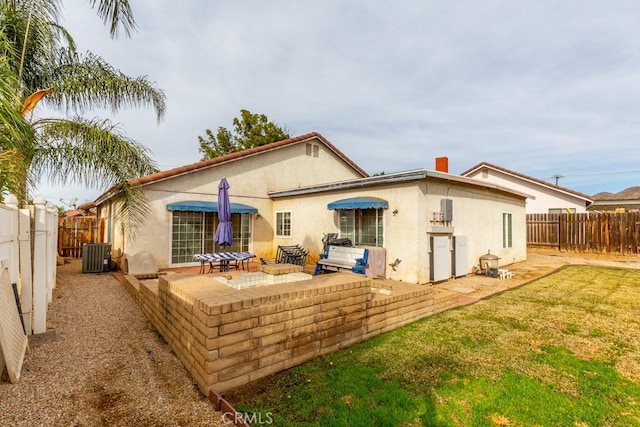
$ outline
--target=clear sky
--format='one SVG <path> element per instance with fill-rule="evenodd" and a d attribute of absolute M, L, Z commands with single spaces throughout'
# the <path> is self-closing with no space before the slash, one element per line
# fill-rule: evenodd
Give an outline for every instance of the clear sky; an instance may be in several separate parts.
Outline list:
<path fill-rule="evenodd" d="M 131 38 L 111 39 L 87 0 L 64 0 L 63 25 L 71 32 L 81 52 L 96 53 L 129 76 L 147 75 L 167 94 L 167 115 L 158 125 L 152 110 L 125 110 L 112 117 L 126 134 L 151 149 L 162 170 L 199 161 L 198 136 L 222 126 L 232 129 L 232 120 L 244 109 L 265 115 L 294 136 L 314 131 L 319 132 L 370 174 L 422 168 L 435 169 L 435 157 L 448 156 L 450 173 L 460 173 L 483 160 L 552 183 L 559 174 L 558 184 L 591 195 L 604 191 L 615 192 L 640 184 L 640 4 L 637 0 L 597 1 L 382 0 L 344 1 L 269 0 L 217 1 L 130 0 L 140 30 Z M 44 183 L 36 191 L 55 202 L 76 197 L 82 202 L 93 200 L 104 190 L 69 186 L 52 188 Z M 110 118 L 99 111 L 84 115 Z"/>

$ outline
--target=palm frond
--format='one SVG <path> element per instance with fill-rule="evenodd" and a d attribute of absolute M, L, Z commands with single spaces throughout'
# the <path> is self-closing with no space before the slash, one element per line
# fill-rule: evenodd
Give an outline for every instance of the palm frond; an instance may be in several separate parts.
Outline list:
<path fill-rule="evenodd" d="M 104 23 L 110 27 L 110 33 L 112 38 L 116 38 L 118 34 L 121 25 L 127 37 L 130 37 L 131 35 L 137 28 L 128 0 L 100 0 L 97 9 L 98 16 L 102 18 Z M 98 1 L 99 0 L 90 0 L 90 3 L 93 9 Z"/>
<path fill-rule="evenodd" d="M 149 213 L 149 208 L 144 194 L 139 186 L 129 184 L 131 179 L 159 171 L 155 162 L 151 159 L 149 149 L 128 138 L 120 133 L 116 124 L 112 124 L 109 120 L 89 120 L 77 117 L 73 120 L 65 119 L 51 119 L 41 120 L 33 123 L 38 133 L 39 143 L 32 160 L 30 172 L 36 177 L 48 177 L 52 183 L 80 183 L 94 188 L 115 186 L 118 191 L 114 199 L 116 208 L 115 216 L 129 235 L 133 239 Z"/>
<path fill-rule="evenodd" d="M 57 24 L 59 17 L 59 2 L 51 0 L 34 0 L 30 1 L 15 1 L 2 4 L 0 8 L 2 31 L 8 42 L 12 44 L 12 49 L 3 52 L 8 58 L 10 64 L 16 75 L 20 77 L 22 87 L 30 93 L 42 87 L 38 85 L 39 70 L 43 69 L 54 58 L 53 54 L 60 48 L 60 39 L 67 33 Z"/>
<path fill-rule="evenodd" d="M 150 150 L 120 133 L 117 125 L 107 120 L 77 118 L 73 119 L 46 119 L 33 123 L 39 135 L 39 143 L 34 155 L 31 166 L 35 176 L 48 178 L 55 183 L 74 183 L 87 185 L 92 188 L 107 187 L 158 171 L 157 165 L 150 155 Z"/>
<path fill-rule="evenodd" d="M 134 241 L 139 231 L 151 212 L 149 205 L 141 186 L 132 184 L 125 182 L 118 185 L 118 192 L 113 200 L 116 207 L 114 214 L 114 221 L 123 227 L 123 231 L 127 233 L 129 241 Z"/>
<path fill-rule="evenodd" d="M 18 107 L 20 101 L 15 88 L 19 87 L 17 77 L 11 68 L 10 61 L 8 55 L 0 56 L 0 199 L 2 194 L 11 193 L 23 201 L 26 196 L 27 190 L 32 184 L 28 179 L 28 171 L 30 159 L 33 153 L 34 141 L 34 130 L 23 118 Z M 7 41 L 5 32 L 0 31 L 0 49 L 9 53 L 13 48 L 12 44 Z"/>
<path fill-rule="evenodd" d="M 166 98 L 164 92 L 156 87 L 146 76 L 131 78 L 104 61 L 101 57 L 89 53 L 84 57 L 64 49 L 58 51 L 57 65 L 42 73 L 41 87 L 52 87 L 52 92 L 46 99 L 47 103 L 57 108 L 63 109 L 68 112 L 82 113 L 93 108 L 110 109 L 113 113 L 123 108 L 143 106 L 154 108 L 159 122 L 162 118 L 166 108 Z"/>
<path fill-rule="evenodd" d="M 60 23 L 61 0 L 0 0 L 0 196 L 9 191 L 25 201 L 28 190 L 41 179 L 48 177 L 53 184 L 80 183 L 94 188 L 116 186 L 120 218 L 132 234 L 141 223 L 149 210 L 141 189 L 129 184 L 130 179 L 156 172 L 157 166 L 148 149 L 123 135 L 116 125 L 107 120 L 77 118 L 63 119 L 43 119 L 29 123 L 20 113 L 27 115 L 42 100 L 55 108 L 60 108 L 67 112 L 82 113 L 92 108 L 109 109 L 114 112 L 127 107 L 147 106 L 154 108 L 159 122 L 165 113 L 166 103 L 165 93 L 146 77 L 132 78 L 125 75 L 98 56 L 89 53 L 84 56 L 78 55 L 74 39 Z M 112 38 L 122 29 L 129 36 L 136 27 L 128 0 L 89 0 L 92 7 L 97 8 L 98 15 L 109 25 Z"/>

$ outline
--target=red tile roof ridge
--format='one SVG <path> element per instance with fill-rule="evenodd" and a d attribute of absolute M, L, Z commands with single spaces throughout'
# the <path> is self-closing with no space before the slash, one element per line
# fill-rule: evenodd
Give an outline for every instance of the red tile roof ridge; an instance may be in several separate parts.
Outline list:
<path fill-rule="evenodd" d="M 192 172 L 225 163 L 256 155 L 283 147 L 315 139 L 319 140 L 328 148 L 363 177 L 369 177 L 367 173 L 341 151 L 332 144 L 318 132 L 311 132 L 294 137 L 231 153 L 210 159 L 203 160 L 141 177 L 135 178 L 129 181 L 129 185 L 143 185 Z M 118 193 L 121 190 L 122 184 L 116 184 L 97 197 L 93 204 L 96 205 Z"/>
<path fill-rule="evenodd" d="M 139 185 L 146 184 L 190 172 L 251 156 L 283 147 L 310 140 L 315 138 L 320 140 L 332 151 L 364 177 L 368 177 L 368 174 L 320 134 L 316 132 L 309 133 L 247 149 L 230 153 L 225 155 L 192 163 L 131 180 L 130 183 L 134 185 Z"/>

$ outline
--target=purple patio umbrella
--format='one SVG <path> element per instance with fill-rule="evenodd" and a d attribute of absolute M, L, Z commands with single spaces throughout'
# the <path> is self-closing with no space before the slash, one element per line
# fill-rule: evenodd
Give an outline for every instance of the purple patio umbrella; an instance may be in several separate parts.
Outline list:
<path fill-rule="evenodd" d="M 229 197 L 228 191 L 229 185 L 226 178 L 222 178 L 218 187 L 218 215 L 219 223 L 217 227 L 214 240 L 220 246 L 231 246 L 233 241 L 231 221 L 231 217 Z"/>

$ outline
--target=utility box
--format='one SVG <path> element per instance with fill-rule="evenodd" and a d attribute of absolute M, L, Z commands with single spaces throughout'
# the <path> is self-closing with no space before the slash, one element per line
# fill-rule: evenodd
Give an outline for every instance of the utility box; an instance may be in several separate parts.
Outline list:
<path fill-rule="evenodd" d="M 466 236 L 453 236 L 453 251 L 452 255 L 453 261 L 453 277 L 459 277 L 464 276 L 468 274 L 468 261 L 467 238 Z"/>
<path fill-rule="evenodd" d="M 451 243 L 450 236 L 446 235 L 438 235 L 430 237 L 430 282 L 437 282 L 449 279 L 451 276 L 451 266 L 452 262 L 451 251 Z"/>
<path fill-rule="evenodd" d="M 441 199 L 441 206 L 440 211 L 442 212 L 444 221 L 451 221 L 453 220 L 452 207 L 452 199 Z"/>
<path fill-rule="evenodd" d="M 94 244 L 83 244 L 82 273 L 98 273 L 110 271 L 111 258 L 110 254 L 111 248 L 111 244 L 103 243 L 98 243 Z"/>

